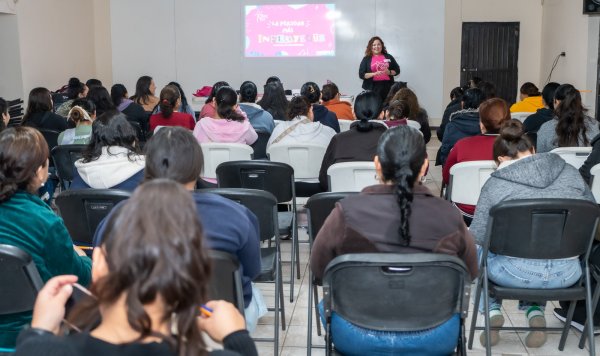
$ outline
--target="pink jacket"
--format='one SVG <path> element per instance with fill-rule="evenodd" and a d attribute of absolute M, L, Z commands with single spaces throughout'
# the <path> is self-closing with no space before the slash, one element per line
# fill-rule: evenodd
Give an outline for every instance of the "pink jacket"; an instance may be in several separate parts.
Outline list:
<path fill-rule="evenodd" d="M 223 143 L 239 143 L 251 145 L 257 140 L 258 136 L 254 129 L 247 119 L 241 122 L 223 119 L 216 119 L 208 117 L 204 117 L 196 123 L 193 133 L 194 135 L 200 143 L 214 142 Z"/>

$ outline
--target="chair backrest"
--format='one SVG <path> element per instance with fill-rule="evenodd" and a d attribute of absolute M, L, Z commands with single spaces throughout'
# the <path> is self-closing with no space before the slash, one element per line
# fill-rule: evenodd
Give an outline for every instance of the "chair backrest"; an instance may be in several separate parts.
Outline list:
<path fill-rule="evenodd" d="M 535 113 L 531 112 L 515 112 L 510 114 L 511 115 L 511 119 L 514 119 L 524 122 L 527 117 Z"/>
<path fill-rule="evenodd" d="M 294 171 L 292 167 L 284 163 L 265 161 L 233 161 L 223 163 L 218 166 L 216 170 L 217 179 L 219 188 L 243 188 L 264 190 L 274 195 L 279 203 L 287 202 L 293 199 L 295 194 L 294 187 Z"/>
<path fill-rule="evenodd" d="M 51 152 L 51 156 L 55 166 L 62 189 L 68 189 L 74 177 L 75 161 L 82 157 L 82 153 L 86 146 L 86 145 L 75 144 L 73 145 L 60 145 L 53 148 Z"/>
<path fill-rule="evenodd" d="M 351 192 L 349 191 L 359 192 L 365 187 L 379 183 L 376 177 L 376 172 L 374 162 L 370 161 L 364 161 L 362 162 L 350 162 L 336 163 L 330 166 L 327 171 L 329 185 L 329 191 L 334 192 Z"/>
<path fill-rule="evenodd" d="M 313 241 L 326 219 L 334 208 L 336 203 L 342 199 L 357 193 L 355 192 L 325 192 L 316 194 L 310 197 L 306 203 L 306 210 L 308 218 L 308 230 L 309 238 Z"/>
<path fill-rule="evenodd" d="M 596 164 L 598 165 L 593 166 L 590 171 L 591 177 L 591 191 L 596 201 L 596 202 L 600 204 L 600 164 Z"/>
<path fill-rule="evenodd" d="M 421 124 L 418 122 L 414 120 L 407 120 L 407 126 L 413 127 L 414 128 L 418 130 L 422 129 L 421 128 Z"/>
<path fill-rule="evenodd" d="M 277 212 L 277 200 L 272 194 L 264 190 L 237 188 L 208 188 L 199 190 L 201 192 L 217 194 L 234 201 L 244 206 L 257 216 L 259 224 L 261 241 L 267 241 L 274 237 L 279 231 Z"/>
<path fill-rule="evenodd" d="M 334 312 L 348 321 L 360 327 L 382 331 L 414 331 L 432 328 L 440 325 L 459 312 L 465 317 L 469 301 L 465 288 L 468 276 L 467 269 L 461 260 L 456 257 L 442 254 L 406 254 L 371 253 L 367 254 L 349 254 L 336 257 L 326 268 L 323 284 L 325 311 L 327 319 Z"/>
<path fill-rule="evenodd" d="M 30 255 L 16 246 L 0 244 L 0 287 L 0 315 L 24 312 L 32 310 L 36 299 L 37 293 L 43 286 L 43 282 L 38 272 L 37 268 Z"/>
<path fill-rule="evenodd" d="M 266 159 L 268 158 L 266 150 L 269 138 L 270 138 L 271 134 L 267 132 L 257 131 L 258 138 L 251 146 L 253 149 L 253 160 L 262 159 Z"/>
<path fill-rule="evenodd" d="M 229 302 L 236 306 L 242 315 L 244 315 L 244 300 L 241 273 L 238 259 L 233 255 L 226 252 L 215 250 L 209 250 L 208 254 L 211 261 L 211 276 L 209 286 L 209 300 L 224 300 Z"/>
<path fill-rule="evenodd" d="M 216 170 L 219 165 L 224 162 L 243 160 L 252 160 L 253 149 L 248 145 L 236 143 L 202 143 L 201 145 L 204 158 L 204 170 L 201 177 L 213 179 L 217 178 Z"/>
<path fill-rule="evenodd" d="M 285 163 L 291 166 L 294 170 L 294 175 L 295 179 L 314 179 L 318 178 L 321 165 L 327 147 L 319 144 L 303 143 L 278 143 L 272 145 L 267 149 L 267 153 L 271 161 Z"/>
<path fill-rule="evenodd" d="M 458 203 L 472 205 L 476 205 L 480 195 L 481 189 L 490 176 L 497 168 L 494 161 L 489 160 L 487 161 L 475 161 L 463 162 L 453 165 L 450 170 L 450 178 L 447 190 L 447 199 L 453 202 Z"/>
<path fill-rule="evenodd" d="M 585 161 L 592 151 L 592 147 L 561 147 L 551 150 L 550 152 L 557 154 L 567 163 L 578 169 L 582 166 Z"/>
<path fill-rule="evenodd" d="M 486 237 L 489 242 L 489 251 L 498 254 L 520 258 L 537 259 L 555 259 L 566 258 L 583 255 L 587 252 L 593 240 L 600 215 L 600 208 L 592 202 L 578 199 L 525 199 L 504 201 L 494 206 L 490 211 L 490 215 L 487 226 Z"/>
<path fill-rule="evenodd" d="M 57 195 L 55 201 L 56 205 L 68 231 L 74 242 L 88 245 L 92 245 L 93 236 L 98 225 L 118 203 L 129 198 L 131 195 L 131 192 L 113 189 L 80 189 L 76 190 L 66 190 Z"/>
<path fill-rule="evenodd" d="M 47 143 L 49 152 L 51 152 L 54 147 L 58 146 L 58 137 L 60 133 L 59 131 L 49 129 L 37 128 L 42 134 Z M 50 166 L 54 167 L 54 163 L 50 160 Z"/>
<path fill-rule="evenodd" d="M 127 119 L 129 123 L 136 132 L 136 136 L 139 142 L 144 142 L 146 141 L 146 135 L 142 127 L 139 122 L 132 120 Z"/>
<path fill-rule="evenodd" d="M 349 120 L 338 120 L 338 121 L 340 128 L 340 132 L 344 132 L 349 130 L 350 129 L 350 125 L 355 121 Z"/>

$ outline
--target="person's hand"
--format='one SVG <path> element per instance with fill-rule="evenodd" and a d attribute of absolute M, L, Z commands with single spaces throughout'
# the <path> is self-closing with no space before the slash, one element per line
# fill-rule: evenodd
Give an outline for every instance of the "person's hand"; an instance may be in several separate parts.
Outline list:
<path fill-rule="evenodd" d="M 201 330 L 205 331 L 213 340 L 221 343 L 225 337 L 232 333 L 246 328 L 245 321 L 243 317 L 234 305 L 228 302 L 222 300 L 206 302 L 206 306 L 212 309 L 212 315 L 209 317 L 203 316 L 198 319 L 198 324 Z"/>
<path fill-rule="evenodd" d="M 55 334 L 58 333 L 60 325 L 65 313 L 65 304 L 72 293 L 72 284 L 77 282 L 78 277 L 74 275 L 63 275 L 51 278 L 39 292 L 35 303 L 31 325 L 32 328 L 37 328 L 49 331 Z"/>

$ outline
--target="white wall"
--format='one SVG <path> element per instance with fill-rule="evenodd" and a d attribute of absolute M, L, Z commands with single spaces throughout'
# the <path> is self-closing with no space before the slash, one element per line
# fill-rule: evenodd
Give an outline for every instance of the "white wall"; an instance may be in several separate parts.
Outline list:
<path fill-rule="evenodd" d="M 4 14 L 0 13 L 0 43 L 2 43 L 2 50 L 0 50 L 0 79 L 0 96 L 8 100 L 12 100 L 23 97 L 23 91 L 21 67 L 21 61 L 18 36 L 18 24 L 16 15 Z"/>
<path fill-rule="evenodd" d="M 588 114 L 593 116 L 595 112 L 596 83 L 598 59 L 598 49 L 600 18 L 593 16 L 583 15 L 581 6 L 568 1 L 556 0 L 544 0 L 543 12 L 542 45 L 540 77 L 544 84 L 549 74 L 554 60 L 559 53 L 564 51 L 567 55 L 560 58 L 550 80 L 561 83 L 570 83 L 582 91 L 582 99 L 585 105 L 589 110 Z"/>
<path fill-rule="evenodd" d="M 387 49 L 399 62 L 403 72 L 397 80 L 408 81 L 419 97 L 421 104 L 435 117 L 441 116 L 442 102 L 444 0 L 424 2 L 409 0 L 356 0 L 306 1 L 311 2 L 333 2 L 341 13 L 336 35 L 336 56 L 332 58 L 243 58 L 244 5 L 258 3 L 254 0 L 209 2 L 192 0 L 177 0 L 170 2 L 158 0 L 112 0 L 111 5 L 112 51 L 113 79 L 124 83 L 131 93 L 138 77 L 145 74 L 152 75 L 159 89 L 171 80 L 178 80 L 187 93 L 224 79 L 237 88 L 244 80 L 252 80 L 261 86 L 269 75 L 279 75 L 287 89 L 298 88 L 307 80 L 322 84 L 328 79 L 334 81 L 344 93 L 355 94 L 361 91 L 362 82 L 358 77 L 358 66 L 369 38 L 377 33 L 385 40 Z M 272 0 L 259 3 L 289 3 L 288 1 Z"/>

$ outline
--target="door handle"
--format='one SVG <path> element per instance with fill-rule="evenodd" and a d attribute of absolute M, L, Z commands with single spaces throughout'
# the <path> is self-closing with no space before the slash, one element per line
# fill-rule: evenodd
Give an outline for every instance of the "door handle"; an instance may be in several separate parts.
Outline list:
<path fill-rule="evenodd" d="M 464 72 L 477 72 L 478 70 L 478 68 L 467 68 L 463 67 L 462 70 Z"/>

